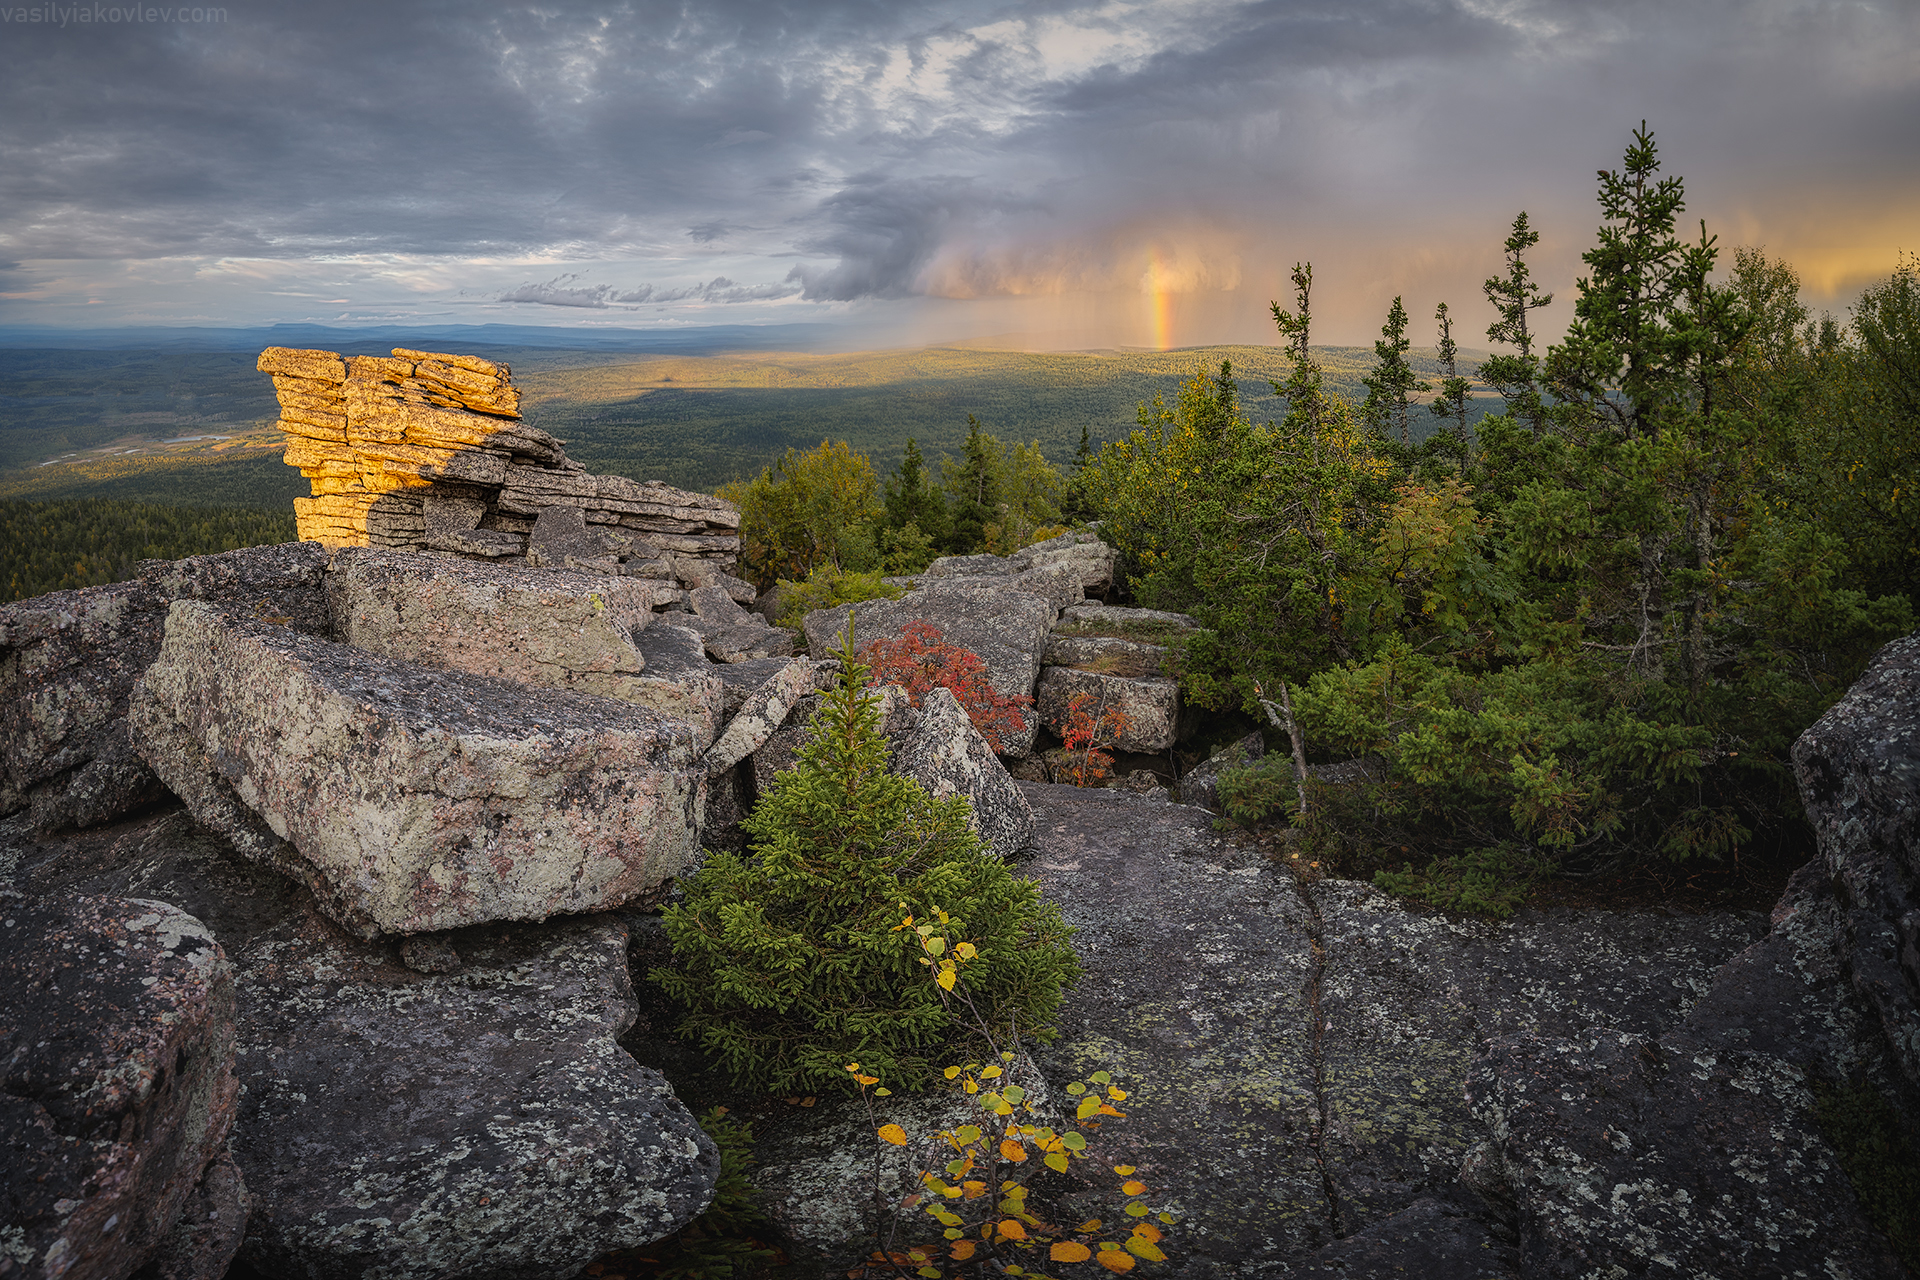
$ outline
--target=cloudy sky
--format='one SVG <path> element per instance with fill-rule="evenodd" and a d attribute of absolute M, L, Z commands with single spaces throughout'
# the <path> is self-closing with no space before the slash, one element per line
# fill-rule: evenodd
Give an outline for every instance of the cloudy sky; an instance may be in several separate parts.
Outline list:
<path fill-rule="evenodd" d="M 0 324 L 506 323 L 611 327 L 806 322 L 831 324 L 843 347 L 997 337 L 1039 346 L 1168 345 L 1273 339 L 1268 310 L 1296 259 L 1314 262 L 1321 342 L 1369 342 L 1395 293 L 1422 319 L 1446 299 L 1476 338 L 1489 318 L 1479 292 L 1513 214 L 1524 207 L 1543 234 L 1535 272 L 1567 302 L 1596 223 L 1594 170 L 1614 166 L 1642 117 L 1721 243 L 1761 245 L 1799 267 L 1812 303 L 1836 309 L 1920 244 L 1920 4 L 1913 0 L 1050 0 L 1016 6 L 933 0 L 464 3 L 241 1 L 211 10 L 0 0 Z"/>

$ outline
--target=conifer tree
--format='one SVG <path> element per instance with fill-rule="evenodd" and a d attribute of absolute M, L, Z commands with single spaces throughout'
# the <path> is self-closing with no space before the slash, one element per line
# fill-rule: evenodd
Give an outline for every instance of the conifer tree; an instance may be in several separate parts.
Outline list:
<path fill-rule="evenodd" d="M 1482 289 L 1500 317 L 1487 328 L 1489 341 L 1513 346 L 1514 354 L 1494 354 L 1479 369 L 1479 377 L 1502 394 L 1509 414 L 1528 423 L 1537 437 L 1545 427 L 1546 408 L 1538 387 L 1539 361 L 1533 351 L 1533 338 L 1527 314 L 1551 304 L 1554 295 L 1540 292 L 1532 282 L 1525 255 L 1539 240 L 1539 233 L 1530 228 L 1526 211 L 1519 212 L 1503 246 L 1507 273 L 1502 277 L 1489 277 Z"/>
<path fill-rule="evenodd" d="M 958 467 L 943 467 L 945 483 L 949 494 L 951 518 L 947 542 L 948 549 L 958 555 L 979 552 L 985 546 L 987 525 L 997 523 L 1002 499 L 1000 445 L 995 438 L 983 430 L 976 417 L 968 414 L 969 431 Z"/>
<path fill-rule="evenodd" d="M 739 1084 L 778 1093 L 848 1086 L 849 1061 L 899 1087 L 922 1087 L 942 1056 L 970 1030 L 943 1006 L 923 964 L 919 935 L 901 922 L 948 912 L 955 936 L 978 948 L 966 976 L 976 1011 L 998 1037 L 1049 1040 L 1062 992 L 1081 972 L 1058 908 L 1041 900 L 1035 882 L 1015 876 L 975 835 L 966 798 L 932 799 L 918 783 L 892 772 L 878 702 L 849 638 L 839 653 L 843 679 L 822 698 L 793 770 L 782 773 L 743 826 L 754 841 L 750 858 L 714 851 L 661 919 L 675 954 L 675 967 L 652 970 L 651 977 L 688 1010 L 676 1029 L 717 1057 Z"/>
<path fill-rule="evenodd" d="M 1369 428 L 1384 435 L 1396 427 L 1403 445 L 1411 446 L 1409 391 L 1430 391 L 1430 384 L 1417 379 L 1405 357 L 1412 344 L 1406 333 L 1408 319 L 1401 296 L 1395 296 L 1382 331 L 1382 339 L 1374 343 L 1376 359 L 1373 372 L 1362 380 L 1369 392 L 1363 407 L 1363 419 Z"/>
<path fill-rule="evenodd" d="M 1457 348 L 1451 332 L 1451 321 L 1448 305 L 1442 301 L 1435 310 L 1438 329 L 1437 357 L 1444 371 L 1438 396 L 1428 409 L 1435 416 L 1446 422 L 1463 448 L 1467 438 L 1466 404 L 1471 386 L 1470 380 L 1457 373 Z"/>

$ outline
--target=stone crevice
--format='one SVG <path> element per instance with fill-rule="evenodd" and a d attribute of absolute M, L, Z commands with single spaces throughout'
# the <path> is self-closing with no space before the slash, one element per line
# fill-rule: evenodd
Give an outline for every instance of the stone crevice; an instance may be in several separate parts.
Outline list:
<path fill-rule="evenodd" d="M 1308 1018 L 1307 1039 L 1313 1094 L 1309 1143 L 1322 1183 L 1329 1232 L 1336 1240 L 1349 1234 L 1337 1180 L 1328 1160 L 1326 1141 L 1331 1127 L 1324 1044 L 1330 1024 L 1321 1000 L 1329 960 L 1324 941 L 1324 923 L 1318 902 L 1306 882 L 1295 876 L 1291 882 L 1302 905 L 1310 948 L 1310 961 L 1303 993 Z"/>

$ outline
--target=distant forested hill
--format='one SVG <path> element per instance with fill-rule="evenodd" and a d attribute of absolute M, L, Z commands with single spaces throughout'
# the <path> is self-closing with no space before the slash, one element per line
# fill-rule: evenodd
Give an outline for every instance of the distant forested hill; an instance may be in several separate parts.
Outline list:
<path fill-rule="evenodd" d="M 291 541 L 296 533 L 291 507 L 276 511 L 214 506 L 179 506 L 95 499 L 76 501 L 0 501 L 0 582 L 8 602 L 62 589 L 103 584 L 132 577 L 140 559 L 174 559 L 250 546 Z"/>
<path fill-rule="evenodd" d="M 826 355 L 744 353 L 700 356 L 497 348 L 473 352 L 512 363 L 530 421 L 569 441 L 568 451 L 594 470 L 706 491 L 833 437 L 869 454 L 882 473 L 894 466 L 909 435 L 931 459 L 960 450 L 970 413 L 1002 441 L 1035 441 L 1057 466 L 1069 463 L 1084 426 L 1095 445 L 1133 429 L 1138 405 L 1160 394 L 1173 401 L 1179 381 L 1232 360 L 1248 414 L 1259 421 L 1284 413 L 1267 380 L 1287 373 L 1280 348 L 1234 346 L 1151 352 L 1030 353 L 950 348 Z M 0 350 L 0 497 L 22 499 L 99 497 L 132 502 L 250 506 L 284 511 L 307 488 L 297 472 L 280 464 L 272 383 L 253 368 L 253 353 L 177 351 Z M 1358 401 L 1373 352 L 1367 348 L 1319 348 L 1329 387 Z M 1431 353 L 1411 360 L 1417 370 L 1432 372 Z"/>

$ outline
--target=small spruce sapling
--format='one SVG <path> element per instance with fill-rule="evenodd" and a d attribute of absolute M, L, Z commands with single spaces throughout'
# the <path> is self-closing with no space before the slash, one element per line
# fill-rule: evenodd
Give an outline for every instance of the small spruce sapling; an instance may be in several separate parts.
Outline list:
<path fill-rule="evenodd" d="M 794 769 L 782 773 L 743 826 L 754 841 L 750 858 L 713 850 L 662 919 L 676 962 L 649 975 L 687 1010 L 676 1030 L 715 1056 L 739 1085 L 784 1094 L 846 1083 L 846 1062 L 865 1060 L 902 1086 L 917 1087 L 933 1078 L 936 1058 L 975 1035 L 975 1028 L 957 1020 L 920 977 L 920 947 L 892 929 L 902 909 L 924 915 L 939 901 L 965 921 L 977 948 L 975 997 L 986 1026 L 1010 1029 L 1016 1017 L 1037 1039 L 1048 1040 L 1062 993 L 1081 973 L 1059 910 L 988 851 L 972 828 L 966 798 L 933 799 L 916 782 L 890 772 L 878 704 L 848 635 L 839 655 L 844 668 L 840 685 L 824 694 Z"/>

